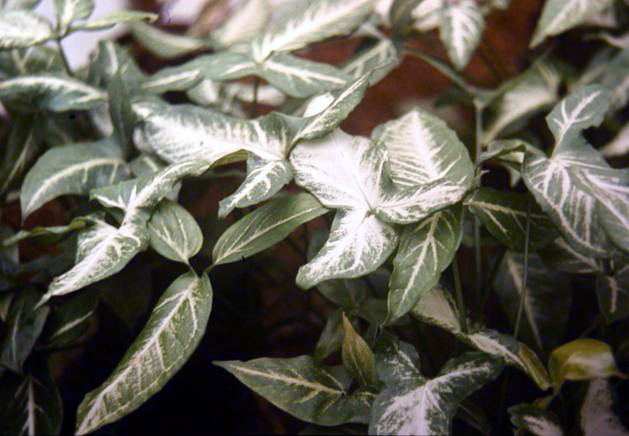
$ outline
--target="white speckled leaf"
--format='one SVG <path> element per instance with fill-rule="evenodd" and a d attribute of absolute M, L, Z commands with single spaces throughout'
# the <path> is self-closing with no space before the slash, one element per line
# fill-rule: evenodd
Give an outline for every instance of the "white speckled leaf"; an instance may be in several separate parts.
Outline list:
<path fill-rule="evenodd" d="M 308 263 L 300 268 L 296 280 L 300 287 L 309 288 L 323 281 L 331 279 L 359 277 L 375 270 L 387 259 L 396 247 L 398 240 L 397 234 L 391 226 L 381 221 L 373 215 L 368 215 L 364 210 L 339 210 L 332 224 L 328 240 L 314 258 Z"/>
<path fill-rule="evenodd" d="M 612 5 L 613 0 L 548 0 L 545 4 L 530 45 L 533 47 L 539 44 L 547 37 L 559 34 L 585 22 L 589 18 L 604 10 Z"/>
<path fill-rule="evenodd" d="M 128 170 L 117 146 L 110 142 L 106 141 L 100 143 L 73 145 L 52 148 L 42 155 L 26 176 L 22 185 L 20 196 L 22 215 L 25 218 L 45 203 L 61 195 L 71 194 L 84 195 L 88 194 L 91 189 L 109 185 L 121 180 L 128 176 Z"/>
<path fill-rule="evenodd" d="M 230 372 L 251 389 L 281 409 L 305 421 L 322 425 L 335 425 L 352 422 L 367 423 L 373 395 L 359 390 L 350 395 L 347 391 L 350 381 L 348 374 L 341 368 L 318 366 L 309 355 L 292 358 L 263 358 L 246 361 L 224 361 L 215 363 Z"/>
<path fill-rule="evenodd" d="M 449 434 L 451 421 L 461 401 L 468 395 L 496 377 L 502 366 L 494 360 L 481 353 L 467 353 L 460 357 L 449 361 L 436 378 L 425 380 L 418 380 L 414 383 L 396 384 L 386 387 L 376 398 L 372 411 L 368 433 L 378 435 L 387 435 L 391 434 L 410 435 Z"/>
<path fill-rule="evenodd" d="M 212 305 L 212 288 L 207 276 L 197 277 L 194 273 L 190 272 L 181 276 L 172 283 L 158 301 L 145 327 L 127 351 L 115 370 L 103 384 L 86 395 L 78 409 L 76 433 L 81 435 L 89 433 L 126 415 L 137 408 L 164 386 L 187 360 L 199 343 L 205 331 Z"/>
<path fill-rule="evenodd" d="M 563 436 L 564 434 L 558 418 L 553 413 L 536 406 L 528 404 L 519 404 L 508 409 L 513 424 L 517 427 L 519 431 L 525 431 L 535 436 Z"/>
<path fill-rule="evenodd" d="M 255 40 L 252 47 L 254 58 L 260 63 L 276 52 L 292 51 L 306 46 L 311 43 L 316 42 L 335 36 L 346 35 L 356 28 L 367 16 L 372 10 L 374 0 L 349 0 L 345 1 L 329 0 L 316 0 L 308 3 L 306 7 L 296 9 L 294 13 L 277 21 L 274 25 Z"/>
<path fill-rule="evenodd" d="M 622 422 L 613 410 L 613 397 L 608 379 L 599 378 L 589 382 L 589 386 L 580 411 L 580 425 L 584 436 L 629 436 L 629 431 L 623 426 Z"/>
<path fill-rule="evenodd" d="M 482 11 L 474 0 L 463 0 L 455 2 L 445 1 L 440 12 L 441 16 L 440 27 L 440 37 L 447 49 L 449 58 L 458 70 L 462 70 L 467 64 L 473 52 L 479 44 L 484 27 L 484 21 Z"/>
<path fill-rule="evenodd" d="M 42 43 L 55 37 L 55 32 L 51 23 L 45 18 L 33 12 L 26 10 L 2 10 L 0 13 L 0 48 L 5 49 L 23 48 Z"/>

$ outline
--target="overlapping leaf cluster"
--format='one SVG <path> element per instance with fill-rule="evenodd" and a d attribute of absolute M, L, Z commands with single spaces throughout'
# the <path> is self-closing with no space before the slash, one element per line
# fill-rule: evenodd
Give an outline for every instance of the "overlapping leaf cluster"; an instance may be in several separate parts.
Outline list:
<path fill-rule="evenodd" d="M 585 140 L 583 131 L 615 117 L 627 101 L 627 48 L 604 50 L 580 77 L 563 76 L 564 65 L 548 58 L 538 59 L 527 71 L 491 90 L 471 85 L 455 71 L 464 69 L 482 39 L 485 14 L 508 7 L 508 1 L 450 0 L 316 0 L 275 8 L 270 0 L 251 0 L 206 38 L 171 34 L 145 23 L 158 18 L 150 14 L 125 11 L 91 20 L 92 0 L 57 0 L 54 24 L 33 11 L 38 1 L 4 1 L 0 10 L 0 99 L 11 119 L 4 142 L 0 189 L 3 201 L 18 197 L 23 220 L 62 195 L 84 196 L 83 210 L 66 225 L 18 231 L 2 227 L 0 318 L 6 326 L 0 350 L 0 430 L 22 434 L 55 433 L 61 428 L 61 401 L 44 358 L 46 349 L 76 344 L 89 329 L 98 303 L 121 304 L 98 286 L 130 266 L 131 259 L 149 249 L 188 268 L 161 295 L 142 330 L 107 380 L 86 395 L 77 413 L 77 434 L 87 434 L 128 414 L 161 389 L 191 355 L 205 333 L 214 294 L 206 271 L 263 252 L 308 222 L 332 212 L 327 236 L 308 241 L 309 258 L 295 275 L 298 287 L 315 288 L 335 305 L 312 356 L 217 362 L 250 388 L 303 421 L 322 426 L 356 425 L 372 434 L 446 434 L 451 422 L 469 394 L 496 379 L 506 364 L 524 372 L 535 389 L 554 391 L 534 404 L 520 404 L 509 408 L 514 426 L 538 434 L 562 434 L 561 424 L 553 412 L 554 399 L 565 380 L 593 380 L 583 405 L 581 423 L 586 434 L 622 427 L 612 415 L 608 376 L 620 376 L 610 346 L 600 340 L 565 337 L 572 306 L 568 278 L 594 274 L 601 315 L 607 323 L 625 322 L 629 314 L 629 172 L 610 164 L 603 153 Z M 437 29 L 453 68 L 436 59 L 420 55 L 452 80 L 472 100 L 476 119 L 474 144 L 466 145 L 449 125 L 425 108 L 415 108 L 375 128 L 368 137 L 349 135 L 340 127 L 371 86 L 385 77 L 405 57 L 405 40 Z M 211 242 L 213 262 L 200 273 L 189 262 L 204 246 L 204 235 L 194 217 L 177 200 L 184 179 L 213 175 L 218 167 L 246 161 L 246 176 L 235 192 L 219 202 L 218 217 L 227 218 L 235 209 L 256 206 Z M 147 75 L 124 47 L 103 41 L 87 68 L 71 71 L 59 42 L 70 33 L 104 28 L 126 22 L 135 38 L 157 57 L 173 59 L 192 54 L 190 60 Z M 532 45 L 584 23 L 614 18 L 611 0 L 546 1 Z M 443 367 L 432 378 L 423 372 L 418 347 L 395 335 L 408 322 L 440 328 L 476 351 L 457 354 L 448 349 Z M 342 37 L 361 38 L 360 48 L 340 66 L 305 59 L 300 50 L 320 41 Z M 482 300 L 492 286 L 512 327 L 510 335 L 482 325 L 482 307 L 467 305 Z M 21 262 L 15 244 L 28 239 L 58 246 L 67 256 Z M 475 249 L 476 287 L 460 283 L 461 244 Z M 500 190 L 482 185 L 483 172 L 499 167 L 509 173 L 511 184 Z M 545 120 L 554 140 L 521 132 L 537 115 L 550 111 Z M 171 90 L 186 96 L 188 103 L 174 105 L 162 97 Z M 620 139 L 603 149 L 623 154 L 628 149 Z M 467 419 L 481 431 L 487 430 L 473 413 Z M 29 287 L 19 284 L 24 273 L 34 277 Z M 259 104 L 270 108 L 265 116 L 256 116 Z M 560 99 L 562 83 L 570 92 Z M 612 416 L 602 423 L 597 414 Z"/>

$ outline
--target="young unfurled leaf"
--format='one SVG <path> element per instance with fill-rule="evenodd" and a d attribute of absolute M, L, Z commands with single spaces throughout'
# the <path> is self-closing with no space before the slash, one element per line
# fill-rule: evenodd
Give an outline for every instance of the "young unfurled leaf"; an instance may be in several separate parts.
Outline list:
<path fill-rule="evenodd" d="M 351 0 L 340 2 L 333 0 L 317 0 L 310 3 L 304 8 L 296 9 L 294 13 L 277 21 L 265 32 L 252 42 L 252 51 L 254 58 L 257 62 L 263 62 L 272 54 L 278 52 L 292 51 L 306 46 L 311 43 L 321 41 L 333 36 L 346 35 L 355 29 L 371 11 L 373 6 L 373 0 Z"/>
<path fill-rule="evenodd" d="M 201 249 L 203 242 L 203 235 L 199 226 L 192 215 L 184 208 L 175 202 L 164 198 L 158 205 L 154 211 L 148 224 L 148 229 L 150 237 L 150 246 L 163 256 L 167 258 L 175 261 L 187 263 L 189 258 L 195 255 Z"/>
<path fill-rule="evenodd" d="M 509 251 L 504 255 L 493 283 L 493 287 L 500 297 L 505 312 L 514 327 L 517 321 L 521 302 L 523 302 L 520 330 L 521 335 L 529 345 L 535 345 L 539 351 L 552 348 L 560 341 L 569 318 L 571 303 L 571 293 L 567 280 L 557 279 L 558 275 L 548 269 L 537 254 L 529 253 L 527 268 L 526 288 L 523 283 L 524 255 L 519 253 Z"/>
<path fill-rule="evenodd" d="M 296 280 L 297 284 L 303 288 L 309 288 L 325 280 L 334 279 L 359 277 L 375 270 L 390 256 L 398 242 L 398 237 L 393 227 L 381 221 L 373 215 L 367 215 L 365 211 L 355 210 L 339 210 L 334 218 L 328 239 L 317 255 L 308 263 L 300 268 Z"/>
<path fill-rule="evenodd" d="M 244 217 L 235 223 L 224 232 L 216 243 L 213 250 L 214 265 L 236 261 L 253 255 L 275 244 L 283 239 L 299 226 L 329 211 L 310 194 L 302 193 L 301 194 L 282 196 L 272 200 Z"/>
<path fill-rule="evenodd" d="M 343 313 L 341 309 L 336 309 L 328 318 L 315 347 L 313 358 L 316 362 L 321 362 L 333 353 L 341 349 L 343 343 L 344 335 L 342 320 Z"/>
<path fill-rule="evenodd" d="M 7 435 L 22 435 L 59 434 L 63 419 L 62 400 L 44 358 L 32 359 L 24 375 L 12 374 L 3 375 L 0 387 L 0 403 L 4 406 L 0 410 L 0 433 Z"/>
<path fill-rule="evenodd" d="M 599 272 L 596 283 L 596 293 L 600 310 L 608 323 L 629 317 L 629 265 L 625 265 L 612 275 L 606 274 Z"/>
<path fill-rule="evenodd" d="M 169 33 L 149 25 L 142 22 L 136 22 L 131 25 L 131 31 L 135 39 L 144 47 L 156 56 L 165 59 L 175 58 L 210 46 L 209 42 L 199 38 Z"/>
<path fill-rule="evenodd" d="M 32 289 L 23 289 L 11 303 L 9 315 L 7 320 L 8 324 L 0 345 L 0 365 L 19 373 L 22 372 L 22 367 L 24 362 L 31 352 L 36 341 L 42 331 L 49 312 L 49 307 L 36 307 L 40 294 Z"/>
<path fill-rule="evenodd" d="M 62 35 L 68 32 L 69 27 L 74 21 L 87 19 L 92 13 L 95 7 L 93 0 L 55 0 L 55 9 L 58 29 Z"/>
<path fill-rule="evenodd" d="M 613 399 L 610 385 L 608 379 L 600 378 L 589 381 L 589 386 L 580 410 L 580 426 L 584 436 L 595 436 L 599 435 L 614 436 L 629 436 L 629 430 L 623 426 L 622 422 L 613 410 Z"/>
<path fill-rule="evenodd" d="M 473 52 L 479 44 L 484 27 L 484 21 L 481 9 L 474 0 L 464 0 L 456 2 L 444 2 L 441 10 L 440 33 L 440 37 L 447 49 L 449 58 L 458 70 L 462 70 L 467 64 Z"/>
<path fill-rule="evenodd" d="M 55 32 L 51 23 L 45 18 L 33 12 L 26 10 L 2 10 L 0 13 L 0 48 L 5 49 L 12 49 L 29 47 L 49 40 L 55 38 Z"/>
<path fill-rule="evenodd" d="M 284 53 L 271 56 L 259 65 L 257 74 L 274 86 L 291 96 L 298 98 L 304 98 L 343 87 L 351 79 L 345 73 L 330 65 L 323 63 L 315 62 L 300 58 Z"/>
<path fill-rule="evenodd" d="M 101 386 L 87 394 L 79 406 L 76 430 L 77 434 L 87 434 L 130 413 L 161 389 L 188 359 L 203 337 L 212 306 L 212 288 L 207 276 L 197 277 L 194 273 L 190 272 L 181 276 L 173 282 L 158 301 L 145 327 L 128 350 L 112 374 Z"/>
<path fill-rule="evenodd" d="M 490 233 L 503 244 L 516 251 L 524 251 L 526 239 L 528 236 L 530 250 L 534 251 L 545 246 L 556 237 L 557 231 L 548 217 L 542 212 L 533 199 L 522 194 L 498 191 L 491 188 L 481 188 L 465 199 L 465 204 L 473 214 L 477 216 Z M 529 220 L 529 230 L 527 234 L 527 220 Z"/>
<path fill-rule="evenodd" d="M 435 379 L 420 379 L 413 383 L 394 384 L 387 387 L 376 397 L 370 420 L 370 434 L 449 434 L 451 421 L 462 400 L 468 395 L 496 377 L 501 369 L 501 365 L 495 360 L 482 353 L 467 353 L 460 357 L 449 361 Z"/>
<path fill-rule="evenodd" d="M 347 389 L 350 383 L 350 376 L 340 367 L 325 367 L 315 364 L 310 355 L 292 358 L 261 358 L 245 362 L 233 361 L 213 362 L 236 376 L 240 381 L 278 407 L 305 421 L 327 426 L 353 422 L 367 423 L 373 395 L 361 390 L 349 395 Z"/>
<path fill-rule="evenodd" d="M 389 292 L 387 302 L 389 321 L 395 321 L 411 310 L 425 293 L 438 283 L 441 273 L 451 262 L 462 239 L 462 208 L 458 207 L 440 210 L 414 226 L 406 227 L 400 239 L 400 246 L 394 261 L 394 269 L 389 282 Z"/>
<path fill-rule="evenodd" d="M 603 342 L 593 339 L 579 339 L 565 344 L 553 350 L 550 356 L 548 366 L 550 375 L 556 390 L 558 390 L 562 383 L 567 380 L 589 380 L 614 376 L 625 377 L 617 368 L 613 353 L 609 345 Z"/>
<path fill-rule="evenodd" d="M 532 48 L 537 45 L 549 36 L 557 35 L 583 23 L 589 18 L 611 6 L 613 0 L 549 0 L 545 3 L 543 11 L 530 44 Z"/>
<path fill-rule="evenodd" d="M 342 354 L 343 364 L 347 371 L 362 385 L 366 385 L 377 386 L 379 379 L 374 354 L 367 343 L 354 329 L 349 319 L 342 313 L 342 324 L 344 333 L 344 337 L 342 345 Z"/>
<path fill-rule="evenodd" d="M 117 145 L 110 141 L 106 140 L 101 142 L 65 146 L 52 148 L 42 155 L 26 176 L 21 189 L 20 198 L 23 220 L 45 203 L 59 196 L 68 194 L 85 195 L 92 189 L 113 184 L 128 177 L 128 170 Z"/>
<path fill-rule="evenodd" d="M 60 112 L 89 109 L 105 101 L 107 95 L 102 90 L 92 87 L 77 79 L 59 76 L 40 74 L 42 75 L 27 75 L 0 82 L 0 98 L 29 110 L 43 109 Z"/>
<path fill-rule="evenodd" d="M 519 431 L 526 431 L 535 436 L 563 436 L 564 434 L 558 418 L 551 412 L 543 409 L 534 405 L 526 404 L 521 404 L 511 407 L 507 410 L 511 416 L 511 421 Z"/>

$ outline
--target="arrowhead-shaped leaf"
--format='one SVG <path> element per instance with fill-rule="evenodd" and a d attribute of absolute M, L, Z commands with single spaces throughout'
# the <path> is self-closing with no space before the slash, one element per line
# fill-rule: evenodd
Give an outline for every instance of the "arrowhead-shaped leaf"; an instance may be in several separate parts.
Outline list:
<path fill-rule="evenodd" d="M 282 196 L 276 198 L 242 218 L 231 226 L 220 236 L 213 249 L 214 265 L 236 261 L 253 255 L 281 241 L 299 226 L 329 211 L 321 205 L 312 195 L 305 193 Z"/>
<path fill-rule="evenodd" d="M 303 288 L 309 288 L 325 280 L 333 279 L 358 277 L 376 270 L 390 255 L 396 247 L 398 240 L 397 234 L 393 227 L 381 221 L 373 215 L 368 215 L 362 210 L 338 210 L 333 222 L 328 240 L 314 258 L 308 263 L 300 268 L 296 280 L 297 284 Z"/>
<path fill-rule="evenodd" d="M 33 12 L 26 10 L 2 10 L 0 13 L 0 48 L 5 49 L 12 49 L 29 47 L 49 40 L 55 38 L 55 32 L 50 22 L 45 18 Z"/>
<path fill-rule="evenodd" d="M 550 220 L 530 197 L 522 194 L 509 192 L 502 192 L 489 188 L 481 188 L 465 199 L 465 204 L 473 215 L 477 216 L 488 231 L 503 244 L 516 251 L 524 251 L 527 236 L 529 240 L 529 250 L 534 251 L 543 247 L 552 241 L 557 235 L 557 230 Z M 527 235 L 527 219 L 529 223 L 529 231 Z"/>
<path fill-rule="evenodd" d="M 37 162 L 27 174 L 22 185 L 20 197 L 23 220 L 45 203 L 59 196 L 68 194 L 85 195 L 92 189 L 113 184 L 127 177 L 128 171 L 117 145 L 109 141 L 95 143 L 72 145 L 52 148 L 39 158 Z"/>
<path fill-rule="evenodd" d="M 580 410 L 580 426 L 584 436 L 595 436 L 599 435 L 614 436 L 629 436 L 629 430 L 623 426 L 622 422 L 613 409 L 613 399 L 610 385 L 608 379 L 597 379 L 590 381 L 589 386 Z"/>
<path fill-rule="evenodd" d="M 335 36 L 346 35 L 352 31 L 372 12 L 373 0 L 350 0 L 342 2 L 334 0 L 317 0 L 307 4 L 306 8 L 298 8 L 290 15 L 278 20 L 265 32 L 253 41 L 252 50 L 254 58 L 258 62 L 265 61 L 272 53 L 290 51 L 302 48 L 311 43 L 320 41 Z"/>
<path fill-rule="evenodd" d="M 305 421 L 323 425 L 335 425 L 352 422 L 365 423 L 368 419 L 373 394 L 358 391 L 350 396 L 347 391 L 350 380 L 348 374 L 341 368 L 330 368 L 316 365 L 309 355 L 292 358 L 261 358 L 245 362 L 239 361 L 214 362 L 238 378 L 243 383 L 276 406 Z"/>
<path fill-rule="evenodd" d="M 436 378 L 425 380 L 421 379 L 413 383 L 406 383 L 387 387 L 376 397 L 370 420 L 370 434 L 403 434 L 407 435 L 428 434 L 449 434 L 451 421 L 462 400 L 468 395 L 496 377 L 502 366 L 494 360 L 481 353 L 469 353 L 449 361 Z"/>
<path fill-rule="evenodd" d="M 155 209 L 148 224 L 148 228 L 151 247 L 163 256 L 169 259 L 180 262 L 188 263 L 188 259 L 198 253 L 203 244 L 203 235 L 199 226 L 192 215 L 184 208 L 177 203 L 167 199 L 163 199 Z"/>
<path fill-rule="evenodd" d="M 440 33 L 440 37 L 447 49 L 450 60 L 458 70 L 462 70 L 467 64 L 473 52 L 479 44 L 484 27 L 484 21 L 481 9 L 474 0 L 464 0 L 456 2 L 444 2 L 441 12 Z"/>
<path fill-rule="evenodd" d="M 612 5 L 612 0 L 548 0 L 545 4 L 530 45 L 535 46 L 542 42 L 546 37 L 556 35 L 583 23 L 589 18 L 609 7 Z"/>
<path fill-rule="evenodd" d="M 420 358 L 414 346 L 406 342 L 401 341 L 389 335 L 384 335 L 379 339 L 375 349 L 378 372 L 384 383 L 388 385 L 392 385 L 415 384 L 424 379 L 420 371 Z"/>
<path fill-rule="evenodd" d="M 205 331 L 212 305 L 212 288 L 207 276 L 197 277 L 194 273 L 190 272 L 181 276 L 171 284 L 158 301 L 146 325 L 108 379 L 99 387 L 86 395 L 79 407 L 77 419 L 77 434 L 85 434 L 93 431 L 126 415 L 137 408 L 162 388 L 187 360 L 199 343 Z"/>
<path fill-rule="evenodd" d="M 105 101 L 106 93 L 101 90 L 88 85 L 77 79 L 66 77 L 41 74 L 41 75 L 22 76 L 0 82 L 0 99 L 5 99 L 9 102 L 22 106 L 29 110 L 40 109 L 50 110 L 54 112 L 62 112 L 72 110 L 82 110 L 89 109 Z"/>
<path fill-rule="evenodd" d="M 391 321 L 397 320 L 412 309 L 424 294 L 438 283 L 441 273 L 451 262 L 461 241 L 463 232 L 462 217 L 462 210 L 459 206 L 438 211 L 418 224 L 406 227 L 400 239 L 400 246 L 393 263 L 394 269 L 389 282 L 389 292 L 387 300 L 388 316 Z"/>

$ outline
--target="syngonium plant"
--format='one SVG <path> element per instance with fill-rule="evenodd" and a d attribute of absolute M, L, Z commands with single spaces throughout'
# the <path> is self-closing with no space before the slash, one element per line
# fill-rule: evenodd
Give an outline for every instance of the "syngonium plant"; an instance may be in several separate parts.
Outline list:
<path fill-rule="evenodd" d="M 313 233 L 307 246 L 309 257 L 296 274 L 296 284 L 305 289 L 315 288 L 335 305 L 312 356 L 215 362 L 279 408 L 315 426 L 333 426 L 332 431 L 378 434 L 447 434 L 456 414 L 482 432 L 490 431 L 489 419 L 464 399 L 498 377 L 507 365 L 528 376 L 538 399 L 508 408 L 517 434 L 559 435 L 571 426 L 556 401 L 565 381 L 590 381 L 580 409 L 580 425 L 585 434 L 627 434 L 613 411 L 613 381 L 622 380 L 610 345 L 627 350 L 628 336 L 565 336 L 572 310 L 570 278 L 595 277 L 600 324 L 627 326 L 629 311 L 629 173 L 608 160 L 628 152 L 627 131 L 621 128 L 627 93 L 626 2 L 607 0 L 546 0 L 531 43 L 549 46 L 524 72 L 492 89 L 472 84 L 460 74 L 481 41 L 486 13 L 508 7 L 508 0 L 325 0 L 282 2 L 250 0 L 207 37 L 175 35 L 149 25 L 157 16 L 127 10 L 106 18 L 89 19 L 95 5 L 89 0 L 56 0 L 55 24 L 33 11 L 38 1 L 7 0 L 0 3 L 0 99 L 8 112 L 0 185 L 4 205 L 19 198 L 22 221 L 54 199 L 68 194 L 85 197 L 68 224 L 17 231 L 3 225 L 0 313 L 4 334 L 0 347 L 0 430 L 10 434 L 59 433 L 63 406 L 46 361 L 47 351 L 74 345 L 86 336 L 98 302 L 116 304 L 100 286 L 127 267 L 136 254 L 149 249 L 189 269 L 164 290 L 140 333 L 109 377 L 85 396 L 77 411 L 76 434 L 87 434 L 130 413 L 156 394 L 188 359 L 203 337 L 212 307 L 213 290 L 207 273 L 223 264 L 253 256 L 287 238 L 298 227 L 327 214 L 329 234 Z M 422 58 L 451 80 L 474 111 L 473 141 L 464 144 L 451 126 L 425 108 L 415 108 L 375 128 L 369 137 L 350 135 L 339 127 L 372 85 L 386 77 L 408 55 Z M 220 184 L 221 167 L 246 160 L 246 176 L 236 191 L 219 202 L 218 216 L 225 219 L 237 209 L 247 210 L 214 241 L 207 241 L 194 217 L 177 200 L 182 184 L 192 177 Z M 190 59 L 147 75 L 125 48 L 111 41 L 102 42 L 86 68 L 72 71 L 59 43 L 73 32 L 99 29 L 126 22 L 138 42 L 161 59 Z M 409 323 L 443 329 L 471 350 L 440 350 L 443 364 L 438 372 L 425 373 L 417 346 L 398 334 Z M 602 40 L 588 65 L 571 69 L 553 56 L 552 37 L 583 25 L 574 38 L 594 35 Z M 359 48 L 340 66 L 317 62 L 296 55 L 303 47 L 332 38 L 360 38 Z M 466 303 L 485 300 L 490 286 L 497 294 L 512 331 L 503 333 L 482 324 L 483 310 Z M 16 244 L 26 239 L 55 246 L 63 255 L 20 262 Z M 430 57 L 405 43 L 437 30 L 448 60 Z M 458 262 L 464 244 L 475 252 L 473 286 L 462 282 Z M 619 136 L 601 149 L 590 144 L 582 133 L 600 125 Z M 212 245 L 212 263 L 198 269 L 189 262 L 206 243 Z M 498 189 L 484 185 L 487 171 L 508 173 L 511 181 Z M 187 104 L 171 104 L 163 96 L 172 90 L 187 98 Z M 260 103 L 272 108 L 264 117 L 254 113 Z M 530 128 L 545 114 L 545 128 Z"/>

